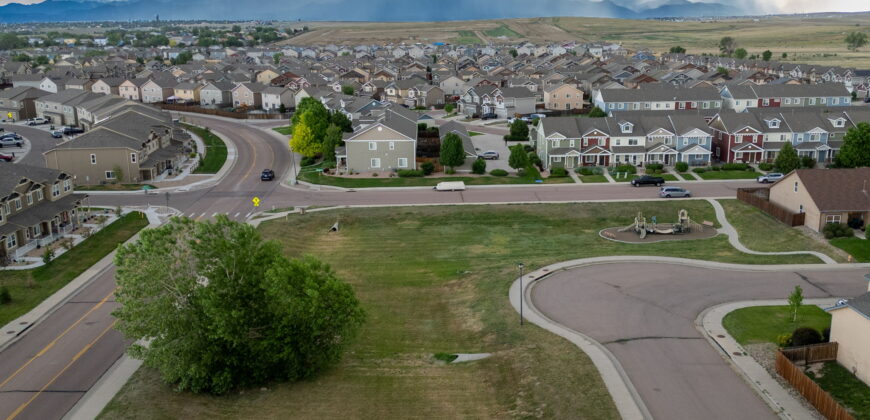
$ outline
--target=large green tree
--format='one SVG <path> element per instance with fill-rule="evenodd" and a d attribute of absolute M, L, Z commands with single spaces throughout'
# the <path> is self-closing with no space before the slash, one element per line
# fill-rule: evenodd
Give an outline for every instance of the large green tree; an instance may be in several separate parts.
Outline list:
<path fill-rule="evenodd" d="M 10 33 L 2 33 L 0 36 L 0 50 L 11 50 L 19 48 L 24 48 L 27 46 L 27 42 L 21 38 L 14 34 Z"/>
<path fill-rule="evenodd" d="M 323 160 L 327 162 L 336 162 L 335 148 L 339 146 L 342 140 L 342 132 L 341 128 L 331 123 L 325 134 L 321 149 Z"/>
<path fill-rule="evenodd" d="M 734 53 L 737 44 L 733 37 L 727 36 L 720 39 L 719 46 L 720 51 L 723 55 L 730 56 Z"/>
<path fill-rule="evenodd" d="M 852 50 L 856 50 L 862 47 L 867 44 L 868 40 L 867 34 L 860 32 L 851 32 L 845 37 L 845 41 L 848 49 Z"/>
<path fill-rule="evenodd" d="M 179 217 L 158 228 L 143 231 L 138 241 L 120 247 L 116 256 L 118 290 L 115 295 L 121 306 L 113 313 L 118 320 L 117 329 L 135 342 L 128 351 L 134 357 L 160 372 L 164 380 L 178 389 L 219 394 L 272 381 L 295 380 L 309 378 L 339 360 L 343 349 L 364 319 L 364 314 L 350 286 L 340 280 L 328 266 L 310 257 L 299 260 L 286 260 L 277 243 L 263 240 L 254 227 L 219 216 L 214 223 L 199 223 Z"/>
<path fill-rule="evenodd" d="M 675 46 L 670 48 L 669 52 L 675 54 L 684 54 L 686 53 L 686 49 L 680 46 Z"/>
<path fill-rule="evenodd" d="M 343 132 L 353 132 L 352 122 L 343 112 L 335 111 L 330 114 L 330 123 L 335 125 L 339 127 Z"/>
<path fill-rule="evenodd" d="M 440 155 L 440 161 L 442 165 L 452 168 L 463 164 L 466 158 L 461 139 L 456 133 L 449 133 L 441 140 Z"/>
<path fill-rule="evenodd" d="M 762 54 L 762 60 L 765 61 L 770 61 L 770 60 L 772 57 L 772 52 L 769 50 L 765 50 Z"/>
<path fill-rule="evenodd" d="M 800 160 L 795 149 L 790 142 L 786 142 L 780 150 L 774 162 L 774 167 L 779 171 L 786 174 L 800 167 Z"/>
<path fill-rule="evenodd" d="M 737 48 L 734 52 L 733 56 L 738 59 L 744 59 L 747 57 L 748 53 L 746 49 L 742 48 Z"/>
<path fill-rule="evenodd" d="M 511 140 L 519 141 L 523 141 L 528 140 L 529 135 L 529 131 L 527 123 L 521 119 L 517 118 L 511 123 L 510 128 L 510 133 L 508 137 Z"/>
<path fill-rule="evenodd" d="M 844 137 L 844 141 L 838 153 L 835 158 L 835 163 L 837 167 L 852 168 L 870 166 L 870 123 L 862 122 L 855 127 L 849 129 Z"/>
<path fill-rule="evenodd" d="M 509 148 L 510 152 L 508 163 L 511 168 L 519 170 L 525 168 L 530 165 L 528 153 L 524 150 L 524 145 L 520 144 L 513 145 Z"/>
<path fill-rule="evenodd" d="M 311 127 L 303 120 L 293 126 L 292 136 L 289 142 L 292 151 L 299 153 L 307 157 L 314 157 L 322 151 L 322 141 L 323 137 L 319 138 L 315 136 Z"/>

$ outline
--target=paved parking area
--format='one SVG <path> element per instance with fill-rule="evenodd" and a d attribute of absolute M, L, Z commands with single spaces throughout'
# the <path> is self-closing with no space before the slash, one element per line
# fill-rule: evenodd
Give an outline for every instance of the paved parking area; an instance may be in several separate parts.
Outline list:
<path fill-rule="evenodd" d="M 21 148 L 4 148 L 0 149 L 0 153 L 5 154 L 14 152 L 16 156 L 15 163 L 20 163 L 37 166 L 45 166 L 43 153 L 49 150 L 64 140 L 51 137 L 48 124 L 34 127 L 28 126 L 23 123 L 17 123 L 13 124 L 5 123 L 0 125 L 0 128 L 4 128 L 4 133 L 13 132 L 17 133 L 23 137 L 24 141 Z"/>

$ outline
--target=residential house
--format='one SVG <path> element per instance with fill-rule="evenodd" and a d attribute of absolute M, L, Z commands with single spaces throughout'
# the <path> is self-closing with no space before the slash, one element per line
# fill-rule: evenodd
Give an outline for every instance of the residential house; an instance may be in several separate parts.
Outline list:
<path fill-rule="evenodd" d="M 870 348 L 870 291 L 843 302 L 825 310 L 831 314 L 830 341 L 837 343 L 837 362 L 846 369 L 866 384 L 870 384 L 870 352 L 866 351 Z M 870 283 L 868 283 L 868 290 L 870 290 Z M 870 281 L 869 277 L 864 278 Z"/>
<path fill-rule="evenodd" d="M 174 95 L 174 87 L 179 83 L 173 78 L 163 76 L 165 77 L 153 77 L 142 85 L 141 90 L 141 101 L 144 103 L 165 103 L 170 97 Z"/>
<path fill-rule="evenodd" d="M 54 94 L 44 96 L 36 100 L 36 116 L 50 119 L 53 124 L 59 125 L 78 126 L 78 116 L 76 112 L 76 106 L 82 102 L 100 97 L 104 97 L 104 95 L 77 89 L 66 89 Z"/>
<path fill-rule="evenodd" d="M 838 83 L 823 83 L 810 85 L 773 84 L 759 85 L 750 84 L 742 85 L 727 85 L 722 88 L 721 95 L 727 108 L 740 112 L 753 108 L 787 107 L 826 106 L 851 106 L 851 94 L 844 84 Z"/>
<path fill-rule="evenodd" d="M 142 95 L 142 86 L 150 80 L 146 78 L 131 78 L 126 80 L 119 85 L 119 95 L 127 99 L 135 101 L 141 101 Z"/>
<path fill-rule="evenodd" d="M 15 121 L 36 117 L 36 107 L 35 102 L 37 99 L 50 94 L 49 92 L 43 91 L 37 88 L 28 86 L 21 86 L 3 90 L 0 90 L 0 121 L 5 121 L 10 120 Z"/>
<path fill-rule="evenodd" d="M 200 90 L 200 104 L 204 106 L 213 106 L 222 107 L 232 104 L 232 92 L 235 86 L 235 85 L 229 82 L 221 81 L 216 81 L 205 84 Z"/>
<path fill-rule="evenodd" d="M 177 84 L 173 89 L 173 95 L 168 99 L 170 99 L 177 103 L 200 103 L 200 93 L 201 85 L 191 82 L 183 82 Z"/>
<path fill-rule="evenodd" d="M 584 93 L 574 85 L 562 83 L 550 85 L 544 88 L 544 105 L 546 109 L 555 110 L 571 110 L 583 108 L 583 97 Z"/>
<path fill-rule="evenodd" d="M 91 87 L 91 91 L 95 93 L 107 95 L 120 95 L 120 91 L 119 89 L 122 83 L 126 82 L 126 79 L 120 78 L 103 78 L 94 82 L 94 83 Z"/>
<path fill-rule="evenodd" d="M 380 172 L 384 173 L 404 169 L 416 169 L 417 128 L 416 113 L 403 112 L 393 107 L 386 110 L 383 115 L 374 123 L 359 126 L 345 141 L 345 149 L 337 149 L 336 155 L 340 166 L 345 168 L 350 172 Z"/>
<path fill-rule="evenodd" d="M 288 88 L 273 86 L 268 86 L 263 89 L 261 93 L 262 103 L 262 107 L 264 111 L 278 112 L 283 105 L 285 109 L 295 108 L 294 96 L 294 92 Z"/>
<path fill-rule="evenodd" d="M 37 247 L 46 245 L 77 228 L 81 222 L 79 208 L 86 195 L 73 193 L 73 178 L 69 173 L 52 169 L 22 164 L 5 165 L 4 176 L 0 178 L 0 258 L 5 262 L 21 258 Z"/>
<path fill-rule="evenodd" d="M 234 107 L 247 107 L 251 109 L 258 109 L 262 107 L 262 92 L 267 88 L 266 84 L 252 83 L 239 83 L 232 91 L 232 101 Z"/>
<path fill-rule="evenodd" d="M 793 213 L 804 213 L 804 225 L 815 231 L 822 231 L 827 223 L 845 223 L 854 218 L 870 223 L 870 195 L 866 192 L 870 183 L 870 167 L 848 169 L 799 169 L 790 173 L 770 187 L 769 194 L 770 202 Z"/>

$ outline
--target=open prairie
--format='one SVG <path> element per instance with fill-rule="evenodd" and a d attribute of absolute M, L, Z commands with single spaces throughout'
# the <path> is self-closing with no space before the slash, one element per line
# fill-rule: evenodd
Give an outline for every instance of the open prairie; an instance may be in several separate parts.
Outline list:
<path fill-rule="evenodd" d="M 843 37 L 854 30 L 867 32 L 870 25 L 870 13 L 832 14 L 823 15 L 720 19 L 713 21 L 695 21 L 675 22 L 671 21 L 560 17 L 469 21 L 374 23 L 352 22 L 311 22 L 306 25 L 315 30 L 284 42 L 296 45 L 327 44 L 393 43 L 426 43 L 441 42 L 459 44 L 529 41 L 535 43 L 561 42 L 575 40 L 581 42 L 604 41 L 619 42 L 629 48 L 648 48 L 656 52 L 664 52 L 676 45 L 683 46 L 690 53 L 718 53 L 717 42 L 726 35 L 736 39 L 739 47 L 746 48 L 750 54 L 759 54 L 768 48 L 772 51 L 776 60 L 847 66 L 858 68 L 870 68 L 870 46 L 854 52 L 847 50 Z M 786 60 L 780 59 L 783 52 L 789 54 Z"/>

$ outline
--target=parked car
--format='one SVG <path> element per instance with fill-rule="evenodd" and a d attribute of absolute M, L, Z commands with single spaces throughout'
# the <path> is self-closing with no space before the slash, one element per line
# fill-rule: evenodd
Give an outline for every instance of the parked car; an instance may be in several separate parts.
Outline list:
<path fill-rule="evenodd" d="M 531 120 L 536 119 L 534 118 L 542 119 L 547 117 L 547 115 L 539 113 L 533 113 L 535 114 L 530 114 L 528 118 Z"/>
<path fill-rule="evenodd" d="M 14 132 L 9 132 L 11 133 L 7 133 L 0 135 L 0 139 L 8 139 L 21 140 L 21 136 Z"/>
<path fill-rule="evenodd" d="M 495 151 L 491 150 L 482 153 L 478 155 L 478 157 L 487 160 L 497 160 L 499 157 L 499 153 Z"/>
<path fill-rule="evenodd" d="M 769 173 L 767 174 L 758 176 L 757 178 L 757 182 L 762 183 L 768 183 L 775 182 L 783 178 L 785 174 L 779 173 Z"/>
<path fill-rule="evenodd" d="M 37 117 L 35 118 L 31 118 L 26 121 L 26 125 L 30 126 L 34 126 L 39 125 L 50 123 L 50 119 L 45 118 L 41 117 Z"/>
<path fill-rule="evenodd" d="M 680 187 L 662 187 L 660 191 L 660 197 L 664 198 L 679 197 L 691 197 L 691 193 L 690 191 Z"/>
<path fill-rule="evenodd" d="M 494 113 L 486 113 L 481 116 L 481 120 L 496 119 L 497 117 L 498 116 Z"/>
<path fill-rule="evenodd" d="M 77 127 L 64 127 L 61 129 L 64 135 L 68 135 L 79 134 L 84 133 L 84 129 Z"/>
<path fill-rule="evenodd" d="M 261 181 L 270 181 L 274 180 L 275 175 L 273 170 L 269 169 L 264 169 L 261 174 Z"/>
<path fill-rule="evenodd" d="M 464 182 L 460 181 L 452 181 L 450 182 L 441 182 L 436 185 L 433 189 L 437 191 L 465 191 L 465 186 Z"/>
<path fill-rule="evenodd" d="M 5 137 L 0 137 L 0 148 L 5 147 L 21 147 L 22 143 L 22 140 L 20 136 L 14 137 L 9 137 L 3 136 Z"/>
<path fill-rule="evenodd" d="M 62 130 L 53 130 L 55 131 L 51 131 L 51 136 L 54 138 L 62 138 L 64 133 L 63 132 Z"/>
<path fill-rule="evenodd" d="M 14 156 L 12 155 L 0 154 L 0 160 L 7 162 L 10 162 L 14 160 Z"/>
<path fill-rule="evenodd" d="M 665 179 L 661 177 L 657 177 L 646 175 L 642 176 L 634 179 L 630 182 L 632 186 L 637 187 L 644 185 L 652 185 L 659 186 L 665 183 Z"/>

